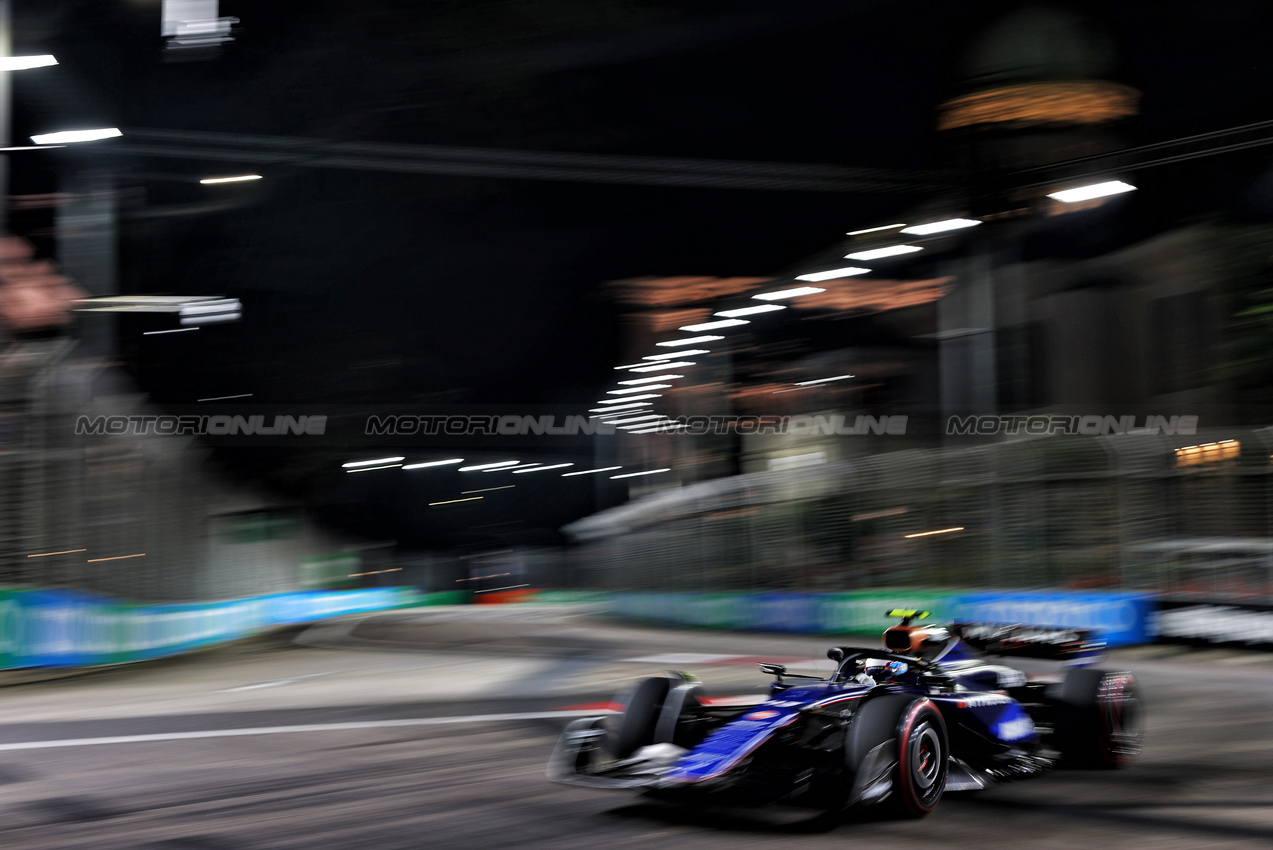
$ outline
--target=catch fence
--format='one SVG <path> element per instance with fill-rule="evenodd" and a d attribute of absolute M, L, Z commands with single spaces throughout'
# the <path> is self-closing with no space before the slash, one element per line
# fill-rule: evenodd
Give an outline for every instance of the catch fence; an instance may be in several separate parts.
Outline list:
<path fill-rule="evenodd" d="M 976 446 L 917 449 L 702 482 L 656 494 L 578 521 L 565 529 L 575 542 L 569 556 L 575 586 L 609 590 L 721 591 L 728 590 L 850 590 L 883 587 L 1070 589 L 1114 588 L 1158 591 L 1175 598 L 1273 600 L 1273 429 L 1260 428 L 1186 437 L 1138 434 L 1091 437 L 1050 437 Z"/>
<path fill-rule="evenodd" d="M 159 601 L 216 600 L 349 584 L 339 581 L 316 585 L 308 580 L 307 562 L 341 547 L 291 511 L 271 508 L 257 496 L 225 486 L 208 467 L 209 453 L 189 437 L 150 435 L 75 435 L 74 426 L 78 414 L 143 414 L 142 397 L 121 383 L 120 376 L 97 360 L 73 358 L 74 342 L 57 339 L 16 342 L 0 349 L 0 586 L 91 590 L 122 599 Z M 358 552 L 347 557 L 340 580 L 361 572 Z"/>

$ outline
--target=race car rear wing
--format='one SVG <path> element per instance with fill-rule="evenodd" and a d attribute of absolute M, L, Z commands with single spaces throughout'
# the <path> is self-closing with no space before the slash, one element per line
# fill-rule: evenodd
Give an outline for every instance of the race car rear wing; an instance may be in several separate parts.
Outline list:
<path fill-rule="evenodd" d="M 988 655 L 1068 661 L 1075 661 L 1101 655 L 1105 650 L 1106 644 L 1093 630 L 1080 629 L 1041 628 L 1032 626 L 980 623 L 954 623 L 951 627 L 953 633 L 972 648 Z"/>

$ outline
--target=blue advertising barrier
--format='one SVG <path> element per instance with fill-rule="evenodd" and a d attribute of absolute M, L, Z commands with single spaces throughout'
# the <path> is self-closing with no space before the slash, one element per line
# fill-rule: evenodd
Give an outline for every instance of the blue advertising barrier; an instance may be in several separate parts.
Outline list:
<path fill-rule="evenodd" d="M 74 591 L 14 589 L 0 590 L 0 668 L 76 667 L 137 661 L 166 656 L 245 637 L 275 626 L 304 623 L 344 614 L 374 611 L 416 604 L 419 599 L 413 589 L 395 587 L 345 591 L 314 591 L 271 595 L 223 602 L 156 605 L 134 605 Z"/>
<path fill-rule="evenodd" d="M 1085 628 L 1096 630 L 1110 647 L 1151 642 L 1149 623 L 1156 603 L 1152 595 L 1126 592 L 1057 592 L 1039 591 L 947 592 L 933 590 L 903 589 L 834 593 L 612 593 L 607 598 L 608 612 L 619 616 L 672 624 L 749 631 L 813 634 L 872 633 L 889 625 L 884 613 L 890 607 L 920 607 L 933 612 L 933 619 L 1017 624 L 1042 627 Z"/>
<path fill-rule="evenodd" d="M 1152 638 L 1147 627 L 1155 604 L 1154 597 L 1145 594 L 1120 592 L 987 592 L 962 594 L 953 597 L 951 610 L 952 618 L 963 621 L 1020 624 L 1044 627 L 1085 628 L 1095 630 L 1110 647 L 1150 642 Z"/>
<path fill-rule="evenodd" d="M 818 594 L 766 593 L 742 598 L 743 621 L 739 626 L 744 629 L 771 632 L 794 633 L 807 633 L 818 622 L 817 611 Z"/>

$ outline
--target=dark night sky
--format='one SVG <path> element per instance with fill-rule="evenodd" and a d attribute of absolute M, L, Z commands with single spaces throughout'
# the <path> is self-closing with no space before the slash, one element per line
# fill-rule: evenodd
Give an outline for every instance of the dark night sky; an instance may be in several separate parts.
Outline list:
<path fill-rule="evenodd" d="M 221 14 L 241 18 L 235 40 L 212 62 L 162 62 L 158 0 L 15 3 L 15 52 L 53 52 L 61 66 L 15 76 L 15 138 L 74 125 L 180 129 L 366 141 L 853 165 L 903 172 L 941 165 L 933 140 L 933 108 L 958 87 L 958 53 L 989 20 L 1020 4 L 1001 2 L 719 2 L 402 0 L 221 2 Z M 243 323 L 197 334 L 151 337 L 132 350 L 134 376 L 156 403 L 184 403 L 203 396 L 252 392 L 256 402 L 404 403 L 411 402 L 588 403 L 611 374 L 618 323 L 597 287 L 604 281 L 649 274 L 763 275 L 780 272 L 856 227 L 878 222 L 913 205 L 915 196 L 664 188 L 392 174 L 287 166 L 254 168 L 268 179 L 240 186 L 202 187 L 191 178 L 243 171 L 235 164 L 111 157 L 121 186 L 144 189 L 144 201 L 123 208 L 121 292 L 230 293 L 247 305 Z M 1263 1 L 1076 4 L 1109 27 L 1122 50 L 1123 80 L 1144 91 L 1138 140 L 1155 141 L 1269 118 L 1273 8 Z M 13 193 L 54 190 L 58 172 L 98 167 L 91 155 L 50 153 L 14 161 Z M 330 459 L 287 458 L 294 489 Z"/>

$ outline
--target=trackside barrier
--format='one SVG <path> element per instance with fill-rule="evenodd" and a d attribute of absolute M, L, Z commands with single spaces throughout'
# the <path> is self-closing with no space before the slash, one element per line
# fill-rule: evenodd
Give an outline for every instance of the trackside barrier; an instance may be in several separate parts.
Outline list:
<path fill-rule="evenodd" d="M 221 602 L 155 605 L 137 605 L 75 591 L 13 588 L 0 589 L 0 669 L 43 667 L 74 667 L 131 662 L 166 656 L 245 637 L 275 626 L 308 622 L 338 615 L 430 604 L 452 604 L 466 601 L 467 594 L 420 594 L 411 588 L 393 587 L 346 591 L 315 591 L 279 594 Z"/>
<path fill-rule="evenodd" d="M 1138 644 L 1152 639 L 1147 628 L 1154 600 L 1150 595 L 1133 593 L 1069 592 L 950 592 L 904 590 L 839 593 L 611 593 L 606 600 L 607 611 L 616 616 L 647 621 L 721 629 L 816 634 L 878 634 L 888 623 L 883 615 L 887 609 L 895 607 L 929 610 L 934 621 L 960 620 L 1018 624 L 1043 627 L 1088 628 L 1098 631 L 1110 646 Z"/>
<path fill-rule="evenodd" d="M 518 590 L 482 593 L 478 592 L 473 593 L 471 603 L 488 605 L 526 603 L 535 601 L 535 590 Z"/>
<path fill-rule="evenodd" d="M 603 604 L 609 600 L 611 593 L 604 591 L 548 589 L 550 590 L 536 590 L 529 601 L 539 604 Z"/>
<path fill-rule="evenodd" d="M 1151 618 L 1150 629 L 1158 641 L 1166 643 L 1179 643 L 1196 646 L 1224 646 L 1273 651 L 1273 605 L 1242 603 L 1221 599 L 1214 600 L 1162 601 L 1156 614 Z"/>
<path fill-rule="evenodd" d="M 1150 625 L 1157 603 L 1154 595 L 1132 592 L 982 592 L 957 595 L 952 602 L 952 618 L 972 622 L 1015 623 L 1034 626 L 1091 629 L 1100 634 L 1109 646 L 1142 644 L 1153 641 Z"/>

